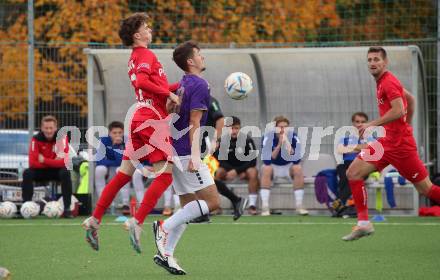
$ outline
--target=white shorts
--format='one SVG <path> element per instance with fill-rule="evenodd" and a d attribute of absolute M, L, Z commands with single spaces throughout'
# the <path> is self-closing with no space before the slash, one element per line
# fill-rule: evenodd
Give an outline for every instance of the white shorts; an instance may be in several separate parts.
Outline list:
<path fill-rule="evenodd" d="M 201 162 L 200 166 L 197 172 L 191 172 L 187 171 L 189 161 L 192 156 L 181 156 L 176 159 L 175 158 L 172 172 L 173 178 L 173 187 L 177 195 L 181 195 L 185 194 L 194 193 L 209 186 L 214 185 L 214 180 L 210 173 L 209 169 L 205 163 Z M 179 160 L 180 162 L 182 170 L 179 168 Z"/>
<path fill-rule="evenodd" d="M 277 178 L 285 178 L 289 181 L 291 181 L 292 178 L 290 174 L 291 174 L 290 171 L 293 164 L 294 163 L 289 163 L 285 165 L 279 165 L 271 164 L 271 165 L 273 169 L 273 176 L 274 180 Z"/>

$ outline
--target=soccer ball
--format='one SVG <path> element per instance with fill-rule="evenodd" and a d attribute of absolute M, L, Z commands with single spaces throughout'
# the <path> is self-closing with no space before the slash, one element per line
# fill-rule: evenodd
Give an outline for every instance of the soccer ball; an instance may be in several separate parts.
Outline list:
<path fill-rule="evenodd" d="M 253 88 L 253 83 L 251 79 L 247 74 L 240 72 L 234 72 L 227 77 L 225 81 L 225 88 L 226 92 L 232 99 L 239 100 L 246 98 Z"/>
<path fill-rule="evenodd" d="M 40 206 L 36 203 L 32 201 L 27 201 L 29 202 L 26 202 L 21 206 L 20 211 L 21 215 L 25 218 L 30 218 L 38 216 L 38 215 L 40 211 Z"/>
<path fill-rule="evenodd" d="M 43 214 L 47 216 L 49 218 L 60 218 L 64 211 L 64 207 L 57 201 L 51 201 L 47 203 L 46 204 L 44 208 L 43 213 Z"/>
<path fill-rule="evenodd" d="M 17 211 L 17 208 L 15 204 L 11 202 L 7 201 L 6 202 L 0 203 L 0 217 L 3 218 L 10 218 L 14 217 Z"/>

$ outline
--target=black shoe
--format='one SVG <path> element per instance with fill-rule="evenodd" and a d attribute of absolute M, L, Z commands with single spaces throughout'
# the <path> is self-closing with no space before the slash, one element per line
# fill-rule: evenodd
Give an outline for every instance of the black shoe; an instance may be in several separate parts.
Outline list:
<path fill-rule="evenodd" d="M 62 217 L 67 219 L 71 219 L 74 218 L 74 217 L 71 210 L 64 210 Z"/>
<path fill-rule="evenodd" d="M 199 217 L 194 219 L 189 222 L 190 223 L 194 223 L 192 224 L 199 223 L 211 223 L 211 221 L 209 217 L 209 215 L 201 215 L 203 216 L 199 216 Z"/>
<path fill-rule="evenodd" d="M 127 205 L 123 205 L 121 209 L 122 215 L 126 216 L 130 215 L 130 207 Z"/>
<path fill-rule="evenodd" d="M 233 218 L 234 221 L 238 220 L 243 214 L 245 208 L 247 204 L 247 199 L 243 198 L 239 198 L 239 199 L 237 202 L 233 203 L 233 207 L 234 211 Z"/>

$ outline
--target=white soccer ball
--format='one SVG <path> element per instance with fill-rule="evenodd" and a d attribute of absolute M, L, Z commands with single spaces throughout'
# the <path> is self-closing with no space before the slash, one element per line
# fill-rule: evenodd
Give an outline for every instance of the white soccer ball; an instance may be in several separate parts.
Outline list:
<path fill-rule="evenodd" d="M 253 84 L 252 80 L 247 74 L 240 72 L 234 72 L 227 77 L 225 81 L 225 88 L 226 92 L 232 99 L 239 100 L 246 98 L 253 88 Z"/>
<path fill-rule="evenodd" d="M 38 215 L 40 211 L 40 206 L 36 203 L 32 201 L 27 201 L 29 202 L 26 202 L 21 206 L 20 211 L 21 215 L 26 219 L 38 216 Z"/>
<path fill-rule="evenodd" d="M 64 210 L 63 206 L 57 201 L 51 201 L 47 203 L 46 204 L 44 208 L 43 213 L 43 214 L 50 218 L 59 218 L 63 214 Z"/>
<path fill-rule="evenodd" d="M 6 202 L 0 203 L 0 217 L 3 218 L 10 218 L 14 217 L 17 211 L 17 208 L 15 204 L 11 202 L 7 201 Z"/>

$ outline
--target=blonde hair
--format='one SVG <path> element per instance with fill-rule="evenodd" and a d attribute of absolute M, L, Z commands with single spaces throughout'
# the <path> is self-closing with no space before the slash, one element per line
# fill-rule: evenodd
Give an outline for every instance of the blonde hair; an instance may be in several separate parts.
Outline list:
<path fill-rule="evenodd" d="M 47 122 L 54 122 L 56 126 L 58 122 L 55 116 L 51 115 L 46 115 L 48 116 L 44 116 L 41 121 L 41 124 Z"/>
<path fill-rule="evenodd" d="M 290 122 L 285 116 L 281 115 L 280 116 L 276 116 L 274 119 L 275 124 L 277 127 L 280 122 L 286 122 L 289 126 Z"/>

